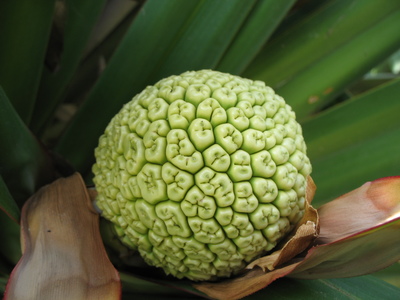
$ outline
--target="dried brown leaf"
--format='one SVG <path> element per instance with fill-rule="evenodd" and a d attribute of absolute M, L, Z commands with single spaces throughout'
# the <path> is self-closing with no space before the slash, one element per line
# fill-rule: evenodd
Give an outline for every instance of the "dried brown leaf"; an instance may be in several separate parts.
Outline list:
<path fill-rule="evenodd" d="M 376 226 L 384 223 L 396 217 L 400 216 L 400 177 L 388 177 L 365 183 L 360 187 L 320 207 L 318 211 L 321 221 L 321 230 L 317 242 L 322 244 L 329 243 Z"/>
<path fill-rule="evenodd" d="M 265 287 L 277 279 L 285 276 L 295 269 L 298 264 L 292 264 L 266 273 L 259 268 L 253 269 L 248 272 L 243 276 L 238 277 L 226 280 L 216 283 L 208 283 L 194 284 L 195 288 L 213 298 L 223 300 L 227 299 L 232 300 L 240 299 L 251 294 L 252 294 Z"/>
<path fill-rule="evenodd" d="M 21 223 L 21 235 L 23 256 L 13 271 L 7 286 L 5 296 L 5 300 L 18 299 L 75 299 L 121 299 L 121 289 L 119 276 L 109 260 L 105 251 L 99 231 L 99 216 L 94 210 L 87 190 L 80 175 L 76 173 L 70 177 L 60 179 L 51 184 L 44 187 L 27 201 L 22 210 Z"/>
<path fill-rule="evenodd" d="M 388 223 L 337 241 L 327 244 L 320 245 L 312 248 L 308 251 L 307 255 L 290 276 L 305 279 L 342 278 L 360 276 L 375 272 L 385 268 L 400 260 L 400 241 L 399 237 L 400 223 L 400 217 L 399 219 Z"/>
<path fill-rule="evenodd" d="M 310 249 L 302 262 L 290 276 L 309 279 L 360 276 L 380 270 L 400 260 L 400 176 L 383 178 L 367 183 L 356 189 L 324 205 L 318 209 L 321 227 L 320 235 L 316 240 L 317 246 Z"/>
<path fill-rule="evenodd" d="M 315 195 L 317 187 L 316 187 L 315 183 L 312 178 L 313 177 L 309 176 L 307 177 L 306 194 L 306 200 L 310 205 Z"/>
<path fill-rule="evenodd" d="M 315 209 L 311 206 L 308 206 L 308 210 L 314 211 L 314 218 L 309 220 L 303 220 L 306 222 L 299 225 L 284 245 L 278 250 L 269 255 L 260 258 L 256 260 L 249 264 L 246 268 L 248 269 L 252 269 L 256 266 L 260 267 L 263 271 L 270 270 L 274 270 L 276 267 L 285 263 L 300 253 L 304 251 L 309 248 L 312 243 L 318 235 L 318 216 Z"/>

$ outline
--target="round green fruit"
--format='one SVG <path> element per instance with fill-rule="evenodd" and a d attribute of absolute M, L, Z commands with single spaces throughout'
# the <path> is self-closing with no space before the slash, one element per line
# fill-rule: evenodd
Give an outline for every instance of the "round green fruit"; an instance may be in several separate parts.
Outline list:
<path fill-rule="evenodd" d="M 147 88 L 128 102 L 111 121 L 99 141 L 99 145 L 95 151 L 96 161 L 93 167 L 95 185 L 98 192 L 97 205 L 102 211 L 102 215 L 113 223 L 120 238 L 127 246 L 137 250 L 148 264 L 163 268 L 166 273 L 181 278 L 185 277 L 194 280 L 211 280 L 236 274 L 249 262 L 271 250 L 298 222 L 304 213 L 306 180 L 311 171 L 311 167 L 301 129 L 291 108 L 265 83 L 211 70 L 200 70 L 166 78 Z"/>

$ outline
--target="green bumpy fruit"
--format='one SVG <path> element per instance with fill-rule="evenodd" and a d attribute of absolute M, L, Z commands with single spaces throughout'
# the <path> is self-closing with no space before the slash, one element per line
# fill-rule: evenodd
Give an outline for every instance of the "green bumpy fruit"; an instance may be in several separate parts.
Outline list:
<path fill-rule="evenodd" d="M 96 161 L 93 167 L 94 181 L 98 192 L 97 205 L 102 211 L 102 215 L 113 223 L 122 242 L 133 249 L 137 249 L 147 263 L 179 278 L 185 277 L 197 281 L 228 277 L 238 272 L 249 262 L 271 250 L 298 222 L 304 214 L 306 178 L 312 171 L 300 125 L 295 121 L 295 114 L 282 98 L 262 82 L 210 70 L 188 72 L 166 78 L 147 88 L 128 102 L 111 121 L 99 141 L 99 145 L 95 151 Z"/>

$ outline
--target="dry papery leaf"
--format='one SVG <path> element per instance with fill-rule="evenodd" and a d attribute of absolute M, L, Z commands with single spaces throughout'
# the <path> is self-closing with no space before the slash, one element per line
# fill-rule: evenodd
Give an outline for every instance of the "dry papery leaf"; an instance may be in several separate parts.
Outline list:
<path fill-rule="evenodd" d="M 400 241 L 399 237 L 400 221 L 400 176 L 384 178 L 366 183 L 362 186 L 324 205 L 318 209 L 316 225 L 316 234 L 318 230 L 318 222 L 320 227 L 320 235 L 313 241 L 315 246 L 305 249 L 308 238 L 312 241 L 312 227 L 307 221 L 312 220 L 312 215 L 307 217 L 302 222 L 288 242 L 279 250 L 250 264 L 247 268 L 252 268 L 239 277 L 214 283 L 195 284 L 194 287 L 213 298 L 220 299 L 239 299 L 251 294 L 267 286 L 276 279 L 286 276 L 307 279 L 332 278 L 359 276 L 374 272 L 392 264 L 400 259 Z M 295 248 L 308 250 L 290 260 L 295 251 L 289 250 L 291 244 Z M 286 250 L 288 254 L 289 261 L 286 257 Z M 307 241 L 303 244 L 302 238 Z M 314 210 L 308 210 L 312 214 Z"/>
<path fill-rule="evenodd" d="M 319 245 L 311 248 L 301 262 L 288 276 L 297 278 L 306 279 L 343 278 L 360 276 L 372 273 L 383 269 L 400 260 L 400 218 L 395 221 L 385 224 L 380 225 L 371 229 L 331 243 Z"/>
<path fill-rule="evenodd" d="M 42 188 L 26 202 L 22 210 L 21 221 L 21 241 L 23 255 L 12 273 L 5 292 L 5 300 L 24 299 L 56 300 L 65 299 L 121 299 L 121 287 L 119 275 L 109 260 L 103 245 L 99 229 L 99 215 L 94 211 L 88 192 L 80 175 L 76 173 L 68 178 L 62 178 Z"/>
<path fill-rule="evenodd" d="M 323 244 L 338 240 L 379 225 L 394 219 L 400 217 L 400 176 L 395 177 L 388 177 L 365 183 L 360 187 L 322 206 L 318 211 L 321 218 L 321 231 L 318 238 L 318 243 Z"/>
<path fill-rule="evenodd" d="M 265 287 L 275 280 L 288 274 L 297 267 L 297 263 L 285 266 L 284 264 L 311 246 L 313 242 L 318 235 L 319 227 L 319 219 L 317 211 L 310 205 L 315 193 L 316 187 L 310 175 L 307 180 L 306 201 L 305 213 L 302 219 L 289 236 L 280 243 L 277 251 L 256 260 L 249 264 L 246 268 L 247 270 L 240 276 L 218 282 L 193 284 L 195 288 L 213 298 L 220 299 L 239 299 L 251 294 Z M 278 269 L 275 269 L 279 266 L 283 266 Z"/>
<path fill-rule="evenodd" d="M 383 269 L 400 260 L 400 176 L 396 177 L 388 177 L 369 182 L 354 190 L 324 205 L 318 209 L 320 220 L 321 229 L 319 237 L 314 241 L 317 245 L 309 250 L 303 261 L 290 276 L 307 279 L 349 277 L 365 275 Z"/>

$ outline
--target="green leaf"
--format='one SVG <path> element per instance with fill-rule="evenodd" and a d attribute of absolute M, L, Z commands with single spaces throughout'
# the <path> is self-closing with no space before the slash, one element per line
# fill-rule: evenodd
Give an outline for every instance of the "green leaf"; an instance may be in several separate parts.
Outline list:
<path fill-rule="evenodd" d="M 0 259 L 4 260 L 7 264 L 11 265 L 15 265 L 21 257 L 20 234 L 20 228 L 19 224 L 7 216 L 3 210 L 0 210 L 0 228 L 3 230 L 0 230 L 0 240 L 3 241 L 0 250 Z"/>
<path fill-rule="evenodd" d="M 191 17 L 185 25 L 184 30 L 178 35 L 177 40 L 169 50 L 168 55 L 162 60 L 150 80 L 152 82 L 168 76 L 191 70 L 198 70 L 208 68 L 214 69 L 252 8 L 256 1 L 252 0 L 244 2 L 239 0 L 223 1 L 203 0 L 191 16 Z"/>
<path fill-rule="evenodd" d="M 176 36 L 192 11 L 193 11 L 200 1 L 189 1 L 175 0 L 161 3 L 157 1 L 147 1 L 141 9 L 110 61 L 102 76 L 96 84 L 82 107 L 78 113 L 73 123 L 67 130 L 56 147 L 57 151 L 63 155 L 79 170 L 86 170 L 93 161 L 93 151 L 99 137 L 113 115 L 121 108 L 122 104 L 128 101 L 145 86 L 145 81 L 152 71 L 156 62 L 160 60 L 165 54 L 167 46 L 174 42 Z M 84 149 L 77 150 L 75 144 L 85 145 Z M 177 10 L 181 13 L 176 14 Z"/>
<path fill-rule="evenodd" d="M 372 0 L 362 1 L 345 1 L 329 0 L 324 2 L 316 10 L 314 6 L 299 16 L 295 15 L 295 20 L 290 16 L 282 26 L 277 29 L 278 35 L 274 36 L 265 46 L 245 72 L 245 73 L 256 77 L 268 79 L 268 83 L 274 88 L 281 87 L 289 80 L 304 70 L 307 66 L 311 65 L 365 30 L 370 27 L 393 11 L 399 5 L 391 1 L 383 1 L 379 4 Z M 279 59 L 282 57 L 286 59 Z"/>
<path fill-rule="evenodd" d="M 104 6 L 105 0 L 99 1 L 95 0 L 89 1 L 70 0 L 65 2 L 65 7 L 63 7 L 63 14 L 60 19 L 65 17 L 63 30 L 61 38 L 62 49 L 60 54 L 56 49 L 55 55 L 61 55 L 55 62 L 55 66 L 44 68 L 34 112 L 31 124 L 32 129 L 36 132 L 44 125 L 57 105 L 63 97 L 66 88 L 77 68 L 90 35 L 101 11 Z"/>
<path fill-rule="evenodd" d="M 400 288 L 400 282 L 399 278 L 400 270 L 400 261 L 398 261 L 398 262 L 389 267 L 382 270 L 374 273 L 373 275 L 399 288 Z"/>
<path fill-rule="evenodd" d="M 20 211 L 18 206 L 12 197 L 1 175 L 0 177 L 0 209 L 1 209 L 13 220 L 18 223 L 18 222 L 20 215 Z"/>
<path fill-rule="evenodd" d="M 283 1 L 267 0 L 263 0 L 257 2 L 238 33 L 227 51 L 224 55 L 216 68 L 218 70 L 234 74 L 239 74 L 247 67 L 269 38 L 295 1 L 296 0 Z"/>
<path fill-rule="evenodd" d="M 397 95 L 400 91 L 400 80 L 397 79 L 382 86 L 353 98 L 322 113 L 302 124 L 304 134 L 308 149 L 308 153 L 313 165 L 313 178 L 318 187 L 314 201 L 314 205 L 320 205 L 353 189 L 365 182 L 381 177 L 399 175 L 397 166 L 400 160 L 397 154 L 400 148 L 398 137 L 400 125 L 398 114 L 400 107 Z"/>
<path fill-rule="evenodd" d="M 349 43 L 339 48 L 322 61 L 303 71 L 301 75 L 291 80 L 289 84 L 277 89 L 277 92 L 287 99 L 296 99 L 291 104 L 301 118 L 320 109 L 345 90 L 349 83 L 353 82 L 358 79 L 375 65 L 379 63 L 400 47 L 400 38 L 398 34 L 397 28 L 400 28 L 400 11 L 398 10 L 377 24 L 372 28 L 356 37 Z M 376 43 L 377 47 L 371 47 L 371 39 Z M 363 59 L 358 59 L 360 54 L 365 53 Z M 341 64 L 341 68 L 336 67 L 338 60 Z M 305 103 L 310 105 L 301 105 Z"/>
<path fill-rule="evenodd" d="M 139 276 L 134 276 L 126 272 L 120 272 L 122 287 L 124 295 L 130 294 L 135 295 L 136 300 L 136 295 L 140 295 L 142 294 L 148 297 L 154 296 L 155 297 L 159 297 L 159 295 L 163 295 L 163 297 L 174 297 L 174 299 L 180 298 L 184 298 L 186 299 L 190 298 L 190 294 L 192 293 L 198 296 L 201 295 L 198 291 L 194 290 L 191 286 L 187 284 L 187 281 L 182 281 L 185 283 L 179 283 L 179 281 L 172 282 L 166 281 L 164 282 L 160 280 L 154 279 L 153 281 L 149 278 L 142 278 Z M 193 295 L 194 298 L 198 298 L 197 297 Z"/>
<path fill-rule="evenodd" d="M 271 299 L 298 299 L 302 300 L 315 299 L 380 299 L 395 299 L 400 293 L 400 289 L 394 286 L 372 276 L 361 276 L 363 277 L 332 279 L 304 280 L 293 278 L 280 278 L 267 287 L 253 294 L 240 299 L 246 300 Z M 164 281 L 156 284 L 146 281 L 151 279 L 149 278 L 142 280 L 125 273 L 121 273 L 121 278 L 123 285 L 123 299 L 130 299 L 129 296 L 138 296 L 138 299 L 151 299 L 161 294 L 176 299 L 184 298 L 185 299 L 202 299 L 207 297 L 201 294 L 192 294 L 192 287 L 186 282 L 181 283 Z"/>
<path fill-rule="evenodd" d="M 398 35 L 400 20 L 399 2 L 389 1 L 378 2 L 371 0 L 367 1 L 329 1 L 312 15 L 305 16 L 303 20 L 290 27 L 276 38 L 266 45 L 265 49 L 245 72 L 244 76 L 262 80 L 273 87 L 294 109 L 299 119 L 303 119 L 309 114 L 322 107 L 340 93 L 351 82 L 357 79 L 400 47 L 400 39 Z"/>
<path fill-rule="evenodd" d="M 400 120 L 398 113 L 400 110 L 400 103 L 397 95 L 400 95 L 400 78 L 389 83 L 360 95 L 330 109 L 305 122 L 302 123 L 303 132 L 307 145 L 307 153 L 312 161 L 322 159 L 327 155 L 341 150 L 352 145 L 382 134 L 390 130 L 400 127 Z"/>
<path fill-rule="evenodd" d="M 135 10 L 143 4 L 142 2 L 138 1 L 129 1 L 113 2 L 107 1 L 104 5 L 104 9 L 99 17 L 97 22 L 93 29 L 89 40 L 85 49 L 84 54 L 85 59 L 103 43 L 109 36 L 113 35 L 118 28 L 132 13 L 135 14 Z M 117 40 L 115 43 L 118 44 Z"/>
<path fill-rule="evenodd" d="M 131 24 L 136 14 L 136 10 L 133 10 L 122 20 L 118 24 L 104 39 L 98 42 L 97 46 L 85 55 L 85 59 L 81 62 L 68 87 L 65 101 L 73 103 L 81 103 L 84 99 L 90 89 L 101 75 L 103 64 L 106 65 L 116 48 L 118 48 L 119 44 L 125 35 Z M 95 42 L 92 37 L 85 51 L 88 51 L 89 47 L 93 47 Z M 103 16 L 106 20 L 106 23 L 108 23 L 106 11 Z M 97 23 L 95 30 L 96 31 L 97 27 L 103 27 Z M 108 5 L 112 5 L 112 3 L 108 3 Z"/>
<path fill-rule="evenodd" d="M 319 188 L 313 204 L 320 205 L 353 189 L 365 182 L 382 177 L 399 175 L 397 165 L 400 161 L 398 154 L 400 145 L 398 138 L 400 123 L 398 116 L 400 105 L 396 95 L 400 92 L 400 80 L 397 79 L 382 86 L 353 98 L 322 113 L 302 124 L 304 134 L 308 149 L 308 153 L 313 165 L 313 178 Z"/>
<path fill-rule="evenodd" d="M 11 194 L 19 206 L 39 187 L 51 181 L 54 175 L 54 170 L 49 157 L 40 143 L 35 138 L 20 118 L 12 106 L 2 88 L 0 86 L 0 143 L 2 146 L 2 151 L 3 155 L 0 155 L 0 163 L 1 175 L 7 186 Z"/>
<path fill-rule="evenodd" d="M 0 83 L 8 95 L 12 103 L 24 122 L 29 123 L 36 97 L 49 37 L 55 2 L 54 0 L 41 0 L 37 1 L 23 0 L 17 0 L 13 1 L 0 1 L 0 46 L 0 63 L 1 67 L 0 76 Z"/>
<path fill-rule="evenodd" d="M 397 288 L 381 280 L 377 279 L 372 276 L 362 276 L 364 277 L 333 279 L 303 280 L 298 279 L 286 278 L 278 280 L 266 288 L 248 297 L 243 300 L 255 300 L 268 298 L 277 300 L 284 299 L 309 300 L 310 299 L 347 299 L 397 299 L 400 295 L 400 289 Z"/>
<path fill-rule="evenodd" d="M 400 156 L 400 145 L 399 140 L 400 132 L 400 128 L 395 128 L 379 135 L 350 146 L 339 151 L 332 153 L 312 162 L 313 166 L 313 171 L 312 176 L 318 188 L 314 200 L 316 205 L 320 205 L 353 189 L 360 185 L 364 182 L 387 176 L 395 176 L 399 174 Z"/>
<path fill-rule="evenodd" d="M 160 294 L 149 295 L 145 292 L 140 294 L 135 292 L 133 293 L 127 293 L 123 292 L 122 299 L 128 300 L 132 299 L 139 300 L 159 300 L 160 298 Z M 185 300 L 194 299 L 203 299 L 205 298 L 200 298 L 196 296 L 190 296 L 186 294 L 185 295 L 181 297 L 177 297 L 174 295 L 167 295 L 161 294 L 163 300 L 172 300 L 181 299 Z"/>
<path fill-rule="evenodd" d="M 97 144 L 99 137 L 114 114 L 137 93 L 148 84 L 152 84 L 166 75 L 178 74 L 189 69 L 210 68 L 214 67 L 231 41 L 239 26 L 246 16 L 251 7 L 248 2 L 238 0 L 226 2 L 212 1 L 189 1 L 175 0 L 166 2 L 152 1 L 147 1 L 137 16 L 122 43 L 113 56 L 103 75 L 99 80 L 73 122 L 60 141 L 56 149 L 63 155 L 79 170 L 84 173 L 88 170 L 93 162 L 93 150 Z M 75 144 L 86 145 L 83 149 L 78 149 Z M 186 42 L 190 39 L 191 43 Z"/>
<path fill-rule="evenodd" d="M 9 278 L 1 276 L 0 279 L 0 294 L 3 294 L 5 290 L 8 279 Z"/>

